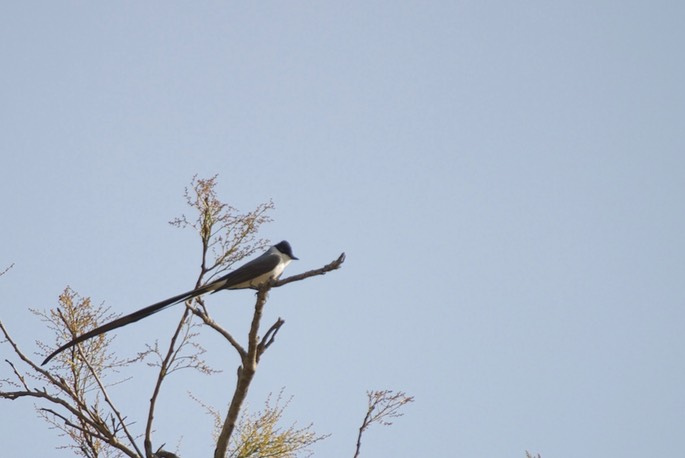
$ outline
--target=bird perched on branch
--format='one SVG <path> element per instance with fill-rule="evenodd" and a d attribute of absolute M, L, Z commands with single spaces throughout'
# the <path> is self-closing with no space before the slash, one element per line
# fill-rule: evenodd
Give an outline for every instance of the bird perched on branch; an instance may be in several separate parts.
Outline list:
<path fill-rule="evenodd" d="M 172 297 L 146 307 L 130 314 L 114 320 L 75 338 L 57 349 L 44 360 L 42 365 L 44 365 L 61 352 L 79 343 L 99 335 L 135 322 L 176 304 L 202 295 L 209 292 L 213 293 L 226 289 L 244 289 L 251 288 L 256 289 L 272 280 L 278 279 L 290 261 L 299 259 L 293 255 L 291 245 L 285 240 L 271 247 L 265 253 L 241 266 L 235 270 L 207 284 L 190 291 Z"/>

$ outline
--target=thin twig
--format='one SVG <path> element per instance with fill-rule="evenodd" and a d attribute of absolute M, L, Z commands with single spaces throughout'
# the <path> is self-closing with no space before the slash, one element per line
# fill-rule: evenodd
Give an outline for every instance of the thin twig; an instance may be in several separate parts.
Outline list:
<path fill-rule="evenodd" d="M 189 313 L 187 308 L 183 314 L 181 319 L 171 339 L 167 353 L 160 366 L 157 379 L 150 402 L 150 407 L 148 411 L 144 443 L 147 458 L 152 458 L 153 454 L 151 438 L 154 415 L 157 400 L 161 390 L 161 386 L 167 374 L 168 369 L 171 362 L 176 355 L 175 348 L 176 342 Z"/>
<path fill-rule="evenodd" d="M 19 380 L 24 388 L 28 391 L 30 390 L 30 389 L 27 384 L 24 377 L 19 373 L 15 366 L 10 360 L 6 359 L 4 360 L 9 364 L 18 380 Z"/>
<path fill-rule="evenodd" d="M 271 344 L 275 341 L 275 337 L 285 321 L 279 317 L 277 321 L 271 326 L 262 339 L 259 344 L 257 348 L 257 362 L 259 362 L 261 356 Z"/>
<path fill-rule="evenodd" d="M 134 438 L 127 427 L 124 419 L 119 411 L 115 406 L 100 378 L 93 367 L 90 362 L 85 356 L 80 345 L 77 346 L 80 356 L 90 371 L 103 395 L 106 402 L 110 407 L 122 428 L 129 442 L 140 456 L 143 456 L 141 451 L 136 443 Z M 113 431 L 113 437 L 117 436 Z"/>
<path fill-rule="evenodd" d="M 366 414 L 358 433 L 354 458 L 358 458 L 360 453 L 362 436 L 371 424 L 376 423 L 383 425 L 390 425 L 393 423 L 388 419 L 400 417 L 404 415 L 398 411 L 404 405 L 408 403 L 413 402 L 414 398 L 402 392 L 393 393 L 393 391 L 387 390 L 381 391 L 367 391 L 368 405 Z"/>
<path fill-rule="evenodd" d="M 4 275 L 6 273 L 15 266 L 13 262 L 12 264 L 5 268 L 4 270 L 0 271 L 0 276 Z"/>
<path fill-rule="evenodd" d="M 5 337 L 12 347 L 15 353 L 19 356 L 22 361 L 28 365 L 33 369 L 38 372 L 52 382 L 61 387 L 66 388 L 66 385 L 60 383 L 47 371 L 38 366 L 34 363 L 22 353 L 18 346 L 10 336 L 8 332 L 5 328 L 2 322 L 0 320 L 0 329 Z"/>
<path fill-rule="evenodd" d="M 247 352 L 233 336 L 226 330 L 218 324 L 204 311 L 193 307 L 189 305 L 187 306 L 192 312 L 192 313 L 201 318 L 204 323 L 216 331 L 224 337 L 235 349 L 239 353 L 241 360 L 244 358 Z"/>
<path fill-rule="evenodd" d="M 56 411 L 52 409 L 46 408 L 41 408 L 38 410 L 49 413 L 55 416 L 63 421 L 65 425 L 69 427 L 77 430 L 84 434 L 84 436 L 89 436 L 94 437 L 104 442 L 109 443 L 111 442 L 111 440 L 95 431 L 94 430 L 85 428 L 74 423 L 68 418 Z"/>
<path fill-rule="evenodd" d="M 338 258 L 327 265 L 321 268 L 312 270 L 299 274 L 288 277 L 280 280 L 272 281 L 270 286 L 274 287 L 278 287 L 283 286 L 289 283 L 302 280 L 311 277 L 315 276 L 324 275 L 329 272 L 334 270 L 339 269 L 344 262 L 346 258 L 344 251 Z"/>

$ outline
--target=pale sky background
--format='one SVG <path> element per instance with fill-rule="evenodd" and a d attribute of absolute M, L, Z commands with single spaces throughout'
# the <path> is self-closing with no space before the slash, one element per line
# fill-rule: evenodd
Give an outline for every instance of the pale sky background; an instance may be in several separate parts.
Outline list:
<path fill-rule="evenodd" d="M 672 1 L 592 1 L 548 2 L 4 2 L 0 14 L 0 190 L 2 194 L 0 266 L 15 265 L 0 281 L 0 317 L 28 354 L 51 335 L 27 309 L 53 307 L 66 285 L 122 314 L 193 287 L 199 266 L 199 243 L 193 232 L 176 230 L 166 222 L 186 211 L 182 193 L 193 175 L 220 175 L 219 196 L 244 211 L 272 198 L 277 208 L 261 235 L 276 242 L 287 238 L 301 260 L 288 267 L 289 275 L 322 266 L 345 250 L 349 258 L 341 271 L 273 291 L 264 322 L 268 325 L 281 315 L 287 322 L 262 362 L 247 401 L 257 409 L 270 391 L 293 396 L 286 417 L 333 436 L 313 447 L 317 457 L 351 457 L 369 389 L 403 390 L 417 399 L 391 427 L 370 429 L 362 450 L 364 457 L 524 457 L 525 449 L 548 458 L 681 457 L 685 448 L 685 89 L 685 3 Z M 211 378 L 190 373 L 178 375 L 162 394 L 155 439 L 187 458 L 211 454 L 211 420 L 187 393 L 224 410 L 234 385 L 237 358 L 224 341 L 203 328 L 209 359 L 225 372 Z M 55 448 L 65 442 L 33 413 L 31 401 L 0 402 L 2 456 L 71 457 Z M 118 332 L 112 348 L 128 356 L 157 337 L 166 342 L 183 308 L 176 307 Z M 130 384 L 112 390 L 116 400 L 141 431 L 155 372 L 141 367 Z M 254 297 L 248 292 L 225 292 L 208 301 L 215 318 L 237 334 L 244 332 Z"/>

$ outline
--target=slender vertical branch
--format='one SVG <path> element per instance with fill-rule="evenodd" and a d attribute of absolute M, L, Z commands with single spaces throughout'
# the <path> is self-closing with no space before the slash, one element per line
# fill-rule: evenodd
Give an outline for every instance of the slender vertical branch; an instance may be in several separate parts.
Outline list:
<path fill-rule="evenodd" d="M 259 327 L 270 286 L 266 285 L 258 290 L 254 313 L 248 337 L 248 349 L 246 354 L 242 358 L 242 363 L 238 370 L 238 377 L 236 388 L 218 438 L 216 448 L 214 454 L 214 458 L 225 458 L 230 438 L 234 430 L 241 407 L 247 395 L 249 387 L 256 371 L 259 342 L 258 335 Z"/>
<path fill-rule="evenodd" d="M 187 307 L 182 317 L 178 324 L 176 329 L 172 337 L 165 357 L 160 366 L 157 378 L 150 401 L 150 406 L 147 419 L 144 443 L 146 458 L 153 458 L 152 444 L 151 437 L 153 426 L 154 414 L 158 397 L 160 393 L 162 384 L 167 374 L 174 355 L 176 354 L 176 342 L 187 319 L 189 313 Z"/>

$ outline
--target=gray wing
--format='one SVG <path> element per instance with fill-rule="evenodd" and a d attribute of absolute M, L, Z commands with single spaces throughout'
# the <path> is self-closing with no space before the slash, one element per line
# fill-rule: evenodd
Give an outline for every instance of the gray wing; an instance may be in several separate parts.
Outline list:
<path fill-rule="evenodd" d="M 280 261 L 280 257 L 275 254 L 265 254 L 243 265 L 237 269 L 220 278 L 208 285 L 214 292 L 222 289 L 241 288 L 247 288 L 250 286 L 236 286 L 254 279 L 275 269 Z"/>

